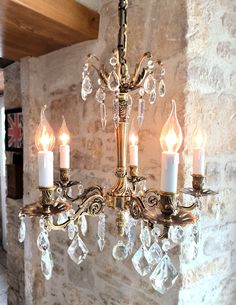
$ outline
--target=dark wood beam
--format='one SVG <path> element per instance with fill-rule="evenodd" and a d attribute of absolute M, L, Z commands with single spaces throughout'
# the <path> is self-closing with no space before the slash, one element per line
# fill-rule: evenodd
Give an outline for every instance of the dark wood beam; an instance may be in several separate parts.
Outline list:
<path fill-rule="evenodd" d="M 58 49 L 80 42 L 92 39 L 96 39 L 98 35 L 99 23 L 99 14 L 72 0 L 0 0 L 0 57 L 16 60 L 26 56 L 39 56 Z"/>

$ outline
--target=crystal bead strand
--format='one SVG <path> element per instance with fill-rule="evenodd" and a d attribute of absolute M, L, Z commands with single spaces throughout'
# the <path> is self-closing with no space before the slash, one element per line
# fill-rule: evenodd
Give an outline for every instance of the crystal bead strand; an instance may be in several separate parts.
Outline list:
<path fill-rule="evenodd" d="M 99 215 L 98 226 L 98 244 L 100 251 L 103 251 L 105 243 L 105 214 L 103 213 Z"/>

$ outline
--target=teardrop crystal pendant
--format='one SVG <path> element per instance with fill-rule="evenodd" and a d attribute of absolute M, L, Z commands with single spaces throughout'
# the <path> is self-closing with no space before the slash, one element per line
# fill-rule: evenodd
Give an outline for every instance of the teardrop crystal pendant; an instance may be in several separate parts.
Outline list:
<path fill-rule="evenodd" d="M 168 233 L 169 238 L 175 243 L 177 244 L 181 243 L 184 239 L 184 231 L 182 227 L 178 226 L 171 226 Z"/>
<path fill-rule="evenodd" d="M 111 70 L 113 71 L 109 74 L 108 81 L 108 88 L 112 91 L 117 91 L 119 89 L 119 85 L 120 85 L 118 76 L 116 72 L 114 71 L 116 70 Z"/>
<path fill-rule="evenodd" d="M 159 95 L 160 97 L 164 97 L 166 93 L 166 88 L 165 83 L 163 79 L 161 79 L 159 85 L 158 89 Z"/>
<path fill-rule="evenodd" d="M 69 239 L 72 240 L 73 240 L 74 237 L 76 232 L 77 232 L 77 227 L 73 221 L 71 222 L 70 222 L 67 228 L 68 236 Z"/>
<path fill-rule="evenodd" d="M 105 100 L 106 96 L 106 95 L 103 89 L 100 87 L 96 92 L 95 98 L 97 102 L 101 103 Z"/>
<path fill-rule="evenodd" d="M 127 258 L 128 254 L 128 250 L 126 246 L 122 240 L 119 240 L 115 246 L 113 248 L 112 254 L 115 259 L 118 260 L 123 260 Z"/>
<path fill-rule="evenodd" d="M 37 245 L 39 250 L 41 251 L 45 251 L 50 250 L 50 245 L 48 237 L 48 233 L 44 228 L 39 234 L 37 240 Z"/>
<path fill-rule="evenodd" d="M 87 224 L 87 220 L 85 215 L 81 215 L 80 220 L 80 227 L 82 235 L 85 236 L 87 231 L 88 226 Z"/>
<path fill-rule="evenodd" d="M 48 249 L 47 251 L 43 251 L 41 255 L 41 267 L 42 273 L 43 273 L 46 280 L 48 280 L 50 279 L 52 275 L 53 265 L 53 261 L 51 252 Z"/>
<path fill-rule="evenodd" d="M 154 226 L 152 230 L 151 229 L 151 234 L 154 240 L 154 241 L 158 242 L 159 237 L 161 233 L 160 229 L 157 224 L 154 224 Z"/>
<path fill-rule="evenodd" d="M 147 251 L 148 250 L 144 247 L 142 245 L 134 255 L 132 258 L 132 262 L 135 269 L 141 276 L 144 276 L 150 273 L 151 272 L 151 268 L 145 256 L 145 251 Z"/>
<path fill-rule="evenodd" d="M 149 100 L 150 104 L 154 104 L 156 102 L 157 96 L 156 92 L 157 91 L 153 90 L 150 95 Z"/>
<path fill-rule="evenodd" d="M 57 224 L 60 225 L 67 221 L 68 219 L 67 213 L 65 212 L 61 212 L 63 213 L 60 213 L 57 220 Z"/>
<path fill-rule="evenodd" d="M 156 85 L 156 81 L 152 74 L 149 74 L 147 78 L 145 79 L 144 84 L 144 88 L 145 92 L 149 94 L 153 91 L 155 90 Z"/>
<path fill-rule="evenodd" d="M 100 111 L 101 121 L 102 129 L 105 130 L 107 121 L 106 116 L 107 116 L 106 111 L 106 104 L 105 106 L 104 102 L 100 104 Z"/>
<path fill-rule="evenodd" d="M 163 294 L 173 286 L 178 276 L 178 272 L 177 271 L 171 262 L 169 256 L 165 255 L 158 264 L 154 271 L 153 272 L 150 277 L 150 280 L 154 289 L 160 293 Z"/>
<path fill-rule="evenodd" d="M 129 95 L 131 94 L 127 94 L 125 98 L 127 103 L 127 118 L 129 118 L 131 113 L 133 101 L 131 96 Z"/>
<path fill-rule="evenodd" d="M 99 215 L 98 228 L 98 244 L 100 251 L 103 251 L 105 244 L 105 213 L 104 215 L 103 213 Z"/>
<path fill-rule="evenodd" d="M 88 253 L 88 250 L 86 246 L 82 240 L 81 239 L 78 233 L 73 240 L 71 244 L 68 249 L 68 254 L 73 261 L 77 264 L 80 264 L 86 257 Z"/>
<path fill-rule="evenodd" d="M 142 221 L 141 226 L 140 239 L 143 246 L 145 247 L 149 247 L 151 243 L 151 237 L 150 232 L 147 226 L 144 225 Z"/>
<path fill-rule="evenodd" d="M 22 214 L 20 217 L 20 224 L 18 234 L 18 241 L 22 243 L 23 241 L 24 243 L 26 232 L 26 227 L 24 218 L 25 218 Z"/>
<path fill-rule="evenodd" d="M 92 84 L 89 76 L 87 75 L 86 75 L 83 80 L 82 83 L 82 92 L 83 92 L 87 95 L 91 94 L 92 92 Z"/>
<path fill-rule="evenodd" d="M 145 100 L 142 98 L 139 99 L 138 109 L 138 113 L 137 117 L 138 127 L 141 128 L 144 120 L 145 104 Z"/>

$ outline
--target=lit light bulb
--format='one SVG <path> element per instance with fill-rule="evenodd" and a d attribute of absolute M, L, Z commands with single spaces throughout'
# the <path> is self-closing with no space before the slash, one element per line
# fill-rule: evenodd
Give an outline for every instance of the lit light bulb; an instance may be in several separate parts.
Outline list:
<path fill-rule="evenodd" d="M 69 143 L 70 139 L 70 134 L 66 124 L 64 116 L 63 117 L 63 121 L 60 130 L 59 128 L 58 136 L 59 140 L 60 140 L 62 145 L 65 145 Z"/>
<path fill-rule="evenodd" d="M 207 138 L 205 130 L 200 128 L 196 128 L 193 134 L 192 141 L 192 145 L 193 149 L 200 149 L 205 147 Z"/>
<path fill-rule="evenodd" d="M 135 120 L 132 120 L 131 126 L 129 134 L 129 144 L 130 142 L 129 148 L 130 162 L 130 166 L 134 166 L 138 167 L 138 138 L 137 129 L 135 125 Z"/>
<path fill-rule="evenodd" d="M 40 123 L 36 131 L 35 136 L 35 143 L 38 150 L 39 151 L 44 151 L 44 152 L 48 151 L 52 151 L 55 143 L 55 138 L 54 133 L 45 116 L 46 105 L 45 104 L 41 111 L 41 114 Z"/>
<path fill-rule="evenodd" d="M 163 127 L 161 132 L 160 141 L 162 149 L 166 152 L 177 152 L 181 146 L 183 137 L 182 136 L 182 131 L 177 118 L 176 111 L 176 104 L 174 100 L 172 100 L 172 109 L 169 117 Z"/>

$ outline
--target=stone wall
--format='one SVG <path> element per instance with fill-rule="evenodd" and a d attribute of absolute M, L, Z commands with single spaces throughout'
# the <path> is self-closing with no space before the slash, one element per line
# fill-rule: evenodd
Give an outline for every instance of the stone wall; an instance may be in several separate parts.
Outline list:
<path fill-rule="evenodd" d="M 134 0 L 130 2 L 129 17 L 129 31 L 128 60 L 132 69 L 143 52 L 151 50 L 155 56 L 163 59 L 166 69 L 167 96 L 159 101 L 154 107 L 147 104 L 144 125 L 140 135 L 140 173 L 148 177 L 150 187 L 159 187 L 161 149 L 159 142 L 160 131 L 169 113 L 171 97 L 176 99 L 179 119 L 184 132 L 185 142 L 182 149 L 179 187 L 183 186 L 184 179 L 190 183 L 191 165 L 190 139 L 197 120 L 201 118 L 208 134 L 207 159 L 207 171 L 210 186 L 220 189 L 221 216 L 218 221 L 214 220 L 212 211 L 216 200 L 206 200 L 203 211 L 207 214 L 202 219 L 203 235 L 202 246 L 198 260 L 188 266 L 177 255 L 173 257 L 176 265 L 182 272 L 174 288 L 163 297 L 155 293 L 147 279 L 140 278 L 133 267 L 130 259 L 123 263 L 115 262 L 111 255 L 111 250 L 117 239 L 113 216 L 108 211 L 109 217 L 106 245 L 103 253 L 99 253 L 96 237 L 97 219 L 89 219 L 89 230 L 85 241 L 90 252 L 85 262 L 78 266 L 71 261 L 67 254 L 68 240 L 64 232 L 52 232 L 50 236 L 54 261 L 53 279 L 45 281 L 40 270 L 40 259 L 36 244 L 38 229 L 37 221 L 29 220 L 27 224 L 28 232 L 25 244 L 25 305 L 37 305 L 88 304 L 105 305 L 132 304 L 165 305 L 188 304 L 190 300 L 196 304 L 232 304 L 234 293 L 233 268 L 229 268 L 229 261 L 234 262 L 235 248 L 233 231 L 235 215 L 233 207 L 234 197 L 233 191 L 235 170 L 234 159 L 234 123 L 229 118 L 235 113 L 233 84 L 235 84 L 232 66 L 234 35 L 233 1 L 216 0 L 207 2 L 178 0 L 140 1 Z M 86 103 L 82 102 L 80 95 L 82 69 L 85 56 L 89 53 L 95 53 L 108 64 L 111 53 L 116 44 L 117 26 L 117 1 L 102 1 L 100 9 L 100 34 L 98 40 L 80 44 L 37 58 L 22 59 L 20 66 L 21 95 L 24 118 L 24 204 L 35 201 L 39 195 L 37 188 L 37 153 L 34 143 L 34 134 L 39 122 L 40 108 L 46 103 L 48 107 L 47 116 L 56 133 L 61 125 L 61 116 L 64 115 L 71 133 L 71 158 L 72 178 L 80 179 L 84 185 L 98 184 L 109 187 L 114 183 L 115 157 L 115 146 L 111 107 L 112 95 L 107 98 L 108 114 L 108 124 L 105 132 L 100 129 L 99 106 L 91 96 Z M 58 144 L 55 148 L 55 176 L 58 177 Z M 210 301 L 206 292 L 210 288 L 214 298 Z M 133 112 L 137 113 L 137 102 Z M 214 238 L 221 232 L 221 238 Z"/>

